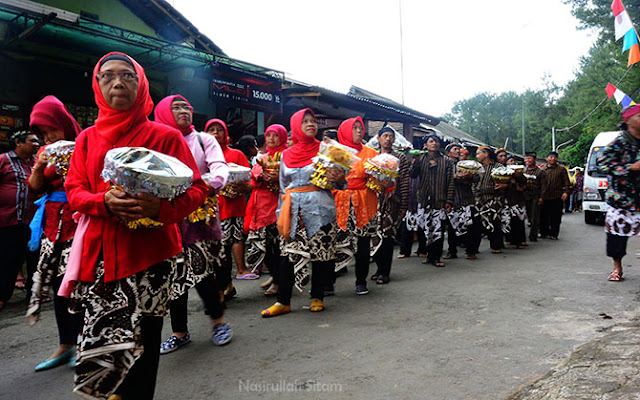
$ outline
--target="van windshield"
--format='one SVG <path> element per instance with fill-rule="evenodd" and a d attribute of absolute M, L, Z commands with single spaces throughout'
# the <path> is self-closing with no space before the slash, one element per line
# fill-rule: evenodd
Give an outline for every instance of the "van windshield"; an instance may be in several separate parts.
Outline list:
<path fill-rule="evenodd" d="M 587 172 L 589 176 L 596 177 L 606 177 L 606 175 L 601 173 L 598 169 L 597 164 L 597 159 L 601 156 L 604 151 L 606 147 L 604 145 L 599 147 L 595 147 L 591 150 L 588 161 L 587 166 Z"/>

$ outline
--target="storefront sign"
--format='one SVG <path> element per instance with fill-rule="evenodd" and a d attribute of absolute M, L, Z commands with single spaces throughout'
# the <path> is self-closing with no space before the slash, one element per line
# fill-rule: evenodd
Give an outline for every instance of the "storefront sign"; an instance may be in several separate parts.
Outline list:
<path fill-rule="evenodd" d="M 210 91 L 210 98 L 215 101 L 219 100 L 231 103 L 238 106 L 257 110 L 278 113 L 282 112 L 281 93 L 281 82 L 277 79 L 267 76 L 224 65 L 219 64 L 212 67 L 212 77 Z"/>

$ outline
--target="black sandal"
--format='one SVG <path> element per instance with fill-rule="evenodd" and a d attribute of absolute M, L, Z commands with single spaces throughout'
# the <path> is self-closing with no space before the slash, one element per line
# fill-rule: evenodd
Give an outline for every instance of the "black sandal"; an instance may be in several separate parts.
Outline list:
<path fill-rule="evenodd" d="M 376 284 L 387 284 L 390 282 L 390 278 L 387 276 L 383 275 L 379 275 L 378 279 L 376 280 Z"/>
<path fill-rule="evenodd" d="M 377 281 L 380 277 L 381 275 L 377 273 L 372 275 L 371 275 L 370 279 L 374 281 Z"/>

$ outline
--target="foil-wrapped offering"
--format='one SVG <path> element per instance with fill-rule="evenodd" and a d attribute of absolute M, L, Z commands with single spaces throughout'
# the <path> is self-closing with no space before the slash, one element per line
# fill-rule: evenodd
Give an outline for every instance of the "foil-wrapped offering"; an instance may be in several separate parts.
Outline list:
<path fill-rule="evenodd" d="M 477 174 L 482 168 L 482 164 L 477 161 L 473 160 L 463 160 L 456 163 L 458 171 L 471 173 L 472 174 Z"/>
<path fill-rule="evenodd" d="M 70 160 L 75 147 L 75 142 L 71 141 L 61 140 L 46 146 L 45 150 L 44 150 L 48 160 L 47 167 L 54 166 L 56 170 L 56 173 L 64 178 L 66 178 L 70 164 Z"/>
<path fill-rule="evenodd" d="M 251 178 L 251 169 L 234 163 L 228 163 L 229 175 L 227 180 L 227 184 L 220 190 L 220 195 L 230 198 L 235 198 L 240 195 L 236 188 L 237 183 L 249 182 Z"/>
<path fill-rule="evenodd" d="M 494 182 L 499 183 L 507 183 L 509 182 L 511 177 L 514 173 L 514 171 L 513 170 L 503 166 L 498 166 L 500 167 L 497 167 L 492 170 L 491 175 L 494 180 Z"/>
<path fill-rule="evenodd" d="M 105 181 L 110 181 L 113 186 L 120 188 L 128 194 L 133 195 L 141 193 L 160 198 L 171 200 L 183 193 L 190 187 L 194 172 L 186 165 L 174 157 L 142 147 L 124 147 L 112 149 L 106 153 L 102 177 Z"/>
<path fill-rule="evenodd" d="M 523 165 L 511 164 L 513 165 L 507 165 L 507 169 L 508 168 L 514 171 L 514 173 L 522 172 L 524 171 L 526 167 Z"/>
<path fill-rule="evenodd" d="M 335 188 L 332 183 L 327 181 L 326 175 L 329 168 L 340 168 L 344 170 L 345 174 L 349 172 L 352 167 L 360 160 L 355 149 L 349 147 L 341 144 L 334 140 L 320 142 L 318 154 L 314 159 L 314 165 L 315 171 L 311 179 L 311 183 L 323 189 L 331 190 Z"/>
<path fill-rule="evenodd" d="M 251 178 L 250 171 L 252 170 L 248 167 L 246 167 L 233 163 L 228 163 L 229 172 L 229 176 L 227 182 L 227 183 L 242 182 L 248 182 Z"/>
<path fill-rule="evenodd" d="M 370 159 L 365 160 L 363 164 L 365 171 L 369 176 L 367 180 L 366 187 L 380 194 L 384 189 L 383 182 L 388 181 L 395 182 L 395 181 L 399 174 L 399 162 L 398 158 L 390 154 L 385 153 L 376 156 Z"/>

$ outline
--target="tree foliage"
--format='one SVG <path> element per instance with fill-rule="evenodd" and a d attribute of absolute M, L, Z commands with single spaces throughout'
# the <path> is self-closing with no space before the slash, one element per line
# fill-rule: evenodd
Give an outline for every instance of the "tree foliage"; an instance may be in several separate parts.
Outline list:
<path fill-rule="evenodd" d="M 556 127 L 555 146 L 568 141 L 572 141 L 560 150 L 560 158 L 572 165 L 584 165 L 591 141 L 601 131 L 616 130 L 619 123 L 621 107 L 612 99 L 607 98 L 605 87 L 609 82 L 640 103 L 640 65 L 634 65 L 627 71 L 628 52 L 621 53 L 622 41 L 615 42 L 611 0 L 564 0 L 572 9 L 572 14 L 580 21 L 579 29 L 595 29 L 598 34 L 598 39 L 587 55 L 581 59 L 580 66 L 575 78 L 564 87 L 558 87 L 546 77 L 542 79 L 546 89 L 538 90 L 529 90 L 521 94 L 510 92 L 496 94 L 481 93 L 471 98 L 457 102 L 445 118 L 464 131 L 493 146 L 502 147 L 509 136 L 508 150 L 522 153 L 522 119 L 524 110 L 525 139 L 526 151 L 536 151 L 542 155 L 552 149 L 552 128 Z M 633 21 L 640 21 L 640 1 L 623 1 Z"/>

